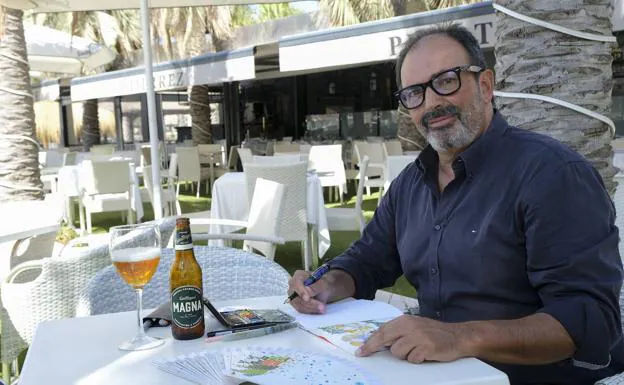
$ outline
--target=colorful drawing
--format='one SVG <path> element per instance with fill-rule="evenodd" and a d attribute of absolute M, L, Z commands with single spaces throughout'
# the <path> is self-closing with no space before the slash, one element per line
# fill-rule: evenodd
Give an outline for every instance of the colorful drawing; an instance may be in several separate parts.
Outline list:
<path fill-rule="evenodd" d="M 239 363 L 240 367 L 237 371 L 243 374 L 248 376 L 252 376 L 263 375 L 272 370 L 279 368 L 283 363 L 287 362 L 291 358 L 284 356 L 276 356 L 278 355 L 270 356 L 271 355 L 255 358 L 249 361 L 244 361 Z"/>
<path fill-rule="evenodd" d="M 390 320 L 390 318 L 387 319 L 371 320 L 356 322 L 345 324 L 341 324 L 326 326 L 311 330 L 312 333 L 323 337 L 333 344 L 352 353 L 366 341 L 370 336 L 374 332 L 383 324 Z"/>

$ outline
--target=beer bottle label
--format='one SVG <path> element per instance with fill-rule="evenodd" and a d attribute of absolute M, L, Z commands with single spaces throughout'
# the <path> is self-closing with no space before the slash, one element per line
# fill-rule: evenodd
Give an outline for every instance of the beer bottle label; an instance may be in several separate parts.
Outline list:
<path fill-rule="evenodd" d="M 191 232 L 189 228 L 184 229 L 176 229 L 175 242 L 175 250 L 185 250 L 192 249 L 193 247 Z"/>
<path fill-rule="evenodd" d="M 198 287 L 192 286 L 181 286 L 174 289 L 171 295 L 172 317 L 172 322 L 177 326 L 181 328 L 191 328 L 197 326 L 202 320 L 204 316 L 202 300 L 202 292 Z"/>

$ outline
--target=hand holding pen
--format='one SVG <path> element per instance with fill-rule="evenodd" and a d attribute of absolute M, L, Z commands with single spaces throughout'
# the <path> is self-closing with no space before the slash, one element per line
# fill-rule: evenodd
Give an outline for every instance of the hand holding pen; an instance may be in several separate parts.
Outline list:
<path fill-rule="evenodd" d="M 325 304 L 329 297 L 329 288 L 322 278 L 330 269 L 330 264 L 324 264 L 311 274 L 303 271 L 296 271 L 289 283 L 289 291 L 291 293 L 285 303 L 290 302 L 293 307 L 298 311 L 304 313 L 323 313 L 325 309 Z"/>

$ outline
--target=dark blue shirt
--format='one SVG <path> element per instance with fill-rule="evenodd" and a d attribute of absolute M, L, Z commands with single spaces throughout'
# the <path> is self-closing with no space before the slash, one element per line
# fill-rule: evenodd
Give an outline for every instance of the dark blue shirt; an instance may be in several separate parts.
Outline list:
<path fill-rule="evenodd" d="M 622 282 L 622 266 L 618 250 L 618 231 L 615 225 L 615 209 L 598 173 L 582 156 L 550 137 L 510 126 L 499 113 L 495 113 L 489 128 L 454 161 L 455 178 L 440 194 L 438 186 L 438 155 L 430 146 L 393 181 L 361 238 L 332 262 L 332 267 L 347 271 L 354 277 L 357 298 L 373 298 L 377 289 L 391 286 L 402 273 L 417 290 L 421 315 L 447 322 L 483 320 L 517 319 L 539 312 L 550 314 L 563 325 L 574 341 L 577 349 L 572 359 L 549 365 L 527 366 L 490 363 L 507 373 L 512 384 L 588 384 L 623 370 L 624 350 L 621 341 L 621 321 L 618 301 Z"/>

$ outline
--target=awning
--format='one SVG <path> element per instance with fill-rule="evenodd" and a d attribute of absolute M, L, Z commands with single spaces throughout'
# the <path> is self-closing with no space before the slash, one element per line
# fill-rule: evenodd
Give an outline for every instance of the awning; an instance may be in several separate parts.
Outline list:
<path fill-rule="evenodd" d="M 38 85 L 32 87 L 32 91 L 33 97 L 35 102 L 44 101 L 56 101 L 60 100 L 60 80 L 57 79 L 53 80 L 49 80 L 42 82 Z"/>
<path fill-rule="evenodd" d="M 395 60 L 408 36 L 415 31 L 435 24 L 451 22 L 462 25 L 474 34 L 483 49 L 494 48 L 496 16 L 491 2 L 479 3 L 397 17 L 345 27 L 284 37 L 279 42 L 279 52 L 280 72 L 286 72 L 324 70 L 345 68 Z M 613 32 L 624 30 L 624 0 L 615 0 L 613 16 Z"/>
<path fill-rule="evenodd" d="M 244 49 L 205 54 L 189 59 L 167 62 L 154 65 L 154 82 L 156 91 L 161 91 L 184 88 L 192 85 L 215 84 L 252 79 L 255 77 L 254 55 L 255 48 L 246 48 Z M 71 84 L 71 101 L 106 98 L 145 93 L 146 87 L 143 66 L 134 68 L 72 79 Z"/>

